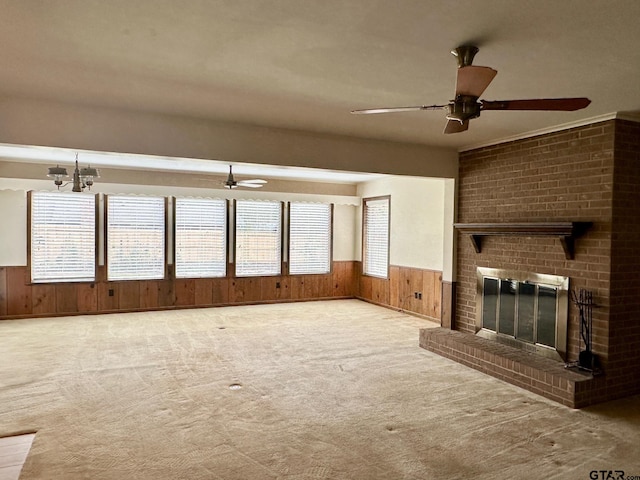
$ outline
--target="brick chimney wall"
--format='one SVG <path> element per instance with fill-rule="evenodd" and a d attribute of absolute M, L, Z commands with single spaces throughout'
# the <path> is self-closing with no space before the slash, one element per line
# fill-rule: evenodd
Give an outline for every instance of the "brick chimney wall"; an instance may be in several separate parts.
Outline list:
<path fill-rule="evenodd" d="M 607 379 L 608 397 L 623 396 L 640 392 L 640 123 L 617 120 L 615 131 L 615 155 L 612 240 L 608 367 L 611 372 Z"/>
<path fill-rule="evenodd" d="M 456 316 L 454 329 L 475 334 L 476 314 L 476 267 L 486 267 L 564 276 L 570 277 L 570 288 L 591 290 L 598 307 L 593 310 L 593 350 L 598 356 L 606 373 L 608 386 L 622 391 L 617 379 L 625 361 L 621 354 L 632 348 L 617 333 L 639 337 L 638 314 L 640 310 L 640 281 L 635 273 L 633 288 L 621 280 L 612 283 L 611 273 L 617 274 L 619 269 L 627 269 L 627 278 L 634 275 L 628 259 L 633 256 L 637 272 L 639 250 L 624 242 L 636 240 L 621 236 L 622 253 L 612 262 L 612 234 L 617 249 L 619 228 L 612 229 L 614 219 L 618 223 L 640 205 L 636 200 L 631 206 L 629 200 L 638 198 L 640 170 L 638 159 L 638 124 L 629 125 L 617 119 L 464 152 L 460 156 L 458 223 L 506 223 L 576 221 L 593 222 L 593 226 L 575 242 L 575 255 L 573 260 L 566 259 L 559 240 L 552 237 L 484 237 L 482 244 L 482 253 L 476 253 L 468 236 L 458 232 Z M 577 360 L 580 349 L 579 336 L 579 312 L 575 305 L 569 304 L 568 360 Z M 628 183 L 615 197 L 615 205 L 622 204 L 614 217 L 614 185 L 615 181 Z M 624 170 L 614 169 L 614 151 L 620 149 Z M 618 300 L 635 294 L 632 307 L 618 307 Z M 626 226 L 637 233 L 640 228 L 640 215 L 633 211 L 634 223 Z M 602 390 L 593 394 L 603 398 L 615 393 Z M 635 320 L 630 320 L 624 311 L 632 308 Z M 635 354 L 637 371 L 638 344 L 636 339 Z M 625 291 L 611 293 L 614 287 Z"/>

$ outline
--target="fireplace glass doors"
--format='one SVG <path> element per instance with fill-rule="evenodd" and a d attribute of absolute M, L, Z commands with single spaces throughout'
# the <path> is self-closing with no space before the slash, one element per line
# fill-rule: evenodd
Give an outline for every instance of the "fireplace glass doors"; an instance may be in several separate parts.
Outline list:
<path fill-rule="evenodd" d="M 477 333 L 481 336 L 557 359 L 565 359 L 566 345 L 568 281 L 567 277 L 493 269 L 478 267 L 478 304 Z"/>

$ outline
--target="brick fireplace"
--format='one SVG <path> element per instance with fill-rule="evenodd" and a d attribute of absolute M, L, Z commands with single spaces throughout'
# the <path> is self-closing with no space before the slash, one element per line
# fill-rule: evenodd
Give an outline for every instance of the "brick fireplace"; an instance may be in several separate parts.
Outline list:
<path fill-rule="evenodd" d="M 640 251 L 637 247 L 640 233 L 640 123 L 617 118 L 584 126 L 460 153 L 458 221 L 464 225 L 491 225 L 499 229 L 482 237 L 463 227 L 457 233 L 457 276 L 451 308 L 454 313 L 451 329 L 445 328 L 421 331 L 420 343 L 423 347 L 572 407 L 579 407 L 640 392 Z M 593 311 L 592 348 L 600 363 L 602 374 L 595 376 L 588 372 L 565 368 L 563 360 L 549 358 L 478 336 L 478 268 L 542 274 L 568 278 L 571 290 L 585 289 L 591 292 L 596 305 Z M 568 301 L 565 361 L 577 361 L 581 348 L 579 310 Z M 539 234 L 526 225 L 590 225 L 578 235 Z M 507 233 L 503 225 L 520 225 L 524 231 Z"/>

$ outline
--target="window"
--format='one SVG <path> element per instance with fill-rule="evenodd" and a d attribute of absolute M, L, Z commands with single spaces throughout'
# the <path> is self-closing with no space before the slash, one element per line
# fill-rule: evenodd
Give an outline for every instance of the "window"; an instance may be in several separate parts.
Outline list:
<path fill-rule="evenodd" d="M 289 274 L 324 274 L 330 272 L 331 243 L 332 239 L 332 209 L 330 204 L 317 204 L 293 202 L 289 204 Z"/>
<path fill-rule="evenodd" d="M 174 202 L 175 214 L 175 273 L 177 278 L 222 277 L 226 275 L 226 258 L 227 254 L 226 243 L 226 219 L 227 215 L 226 200 L 216 199 L 176 198 Z"/>
<path fill-rule="evenodd" d="M 35 283 L 58 282 L 95 281 L 96 247 L 96 196 L 87 194 L 54 192 L 29 192 L 30 208 L 30 261 L 31 281 Z"/>
<path fill-rule="evenodd" d="M 281 248 L 282 213 L 282 202 L 273 201 L 237 200 L 235 206 L 235 271 L 237 276 L 279 275 L 281 271 L 281 261 L 282 257 Z"/>
<path fill-rule="evenodd" d="M 390 197 L 380 197 L 378 198 L 364 199 L 363 216 L 363 270 L 364 274 L 384 278 L 388 278 L 389 235 L 389 224 Z"/>
<path fill-rule="evenodd" d="M 108 195 L 107 200 L 106 233 L 107 241 L 107 277 L 108 281 L 117 280 L 163 279 L 165 270 L 165 199 L 160 197 L 121 196 Z"/>

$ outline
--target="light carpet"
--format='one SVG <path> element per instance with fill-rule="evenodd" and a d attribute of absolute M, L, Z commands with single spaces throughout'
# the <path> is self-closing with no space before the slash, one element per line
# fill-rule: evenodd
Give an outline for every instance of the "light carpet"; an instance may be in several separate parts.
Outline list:
<path fill-rule="evenodd" d="M 22 472 L 22 479 L 467 479 L 589 479 L 592 470 L 623 470 L 627 476 L 640 475 L 640 396 L 579 410 L 567 408 L 419 348 L 417 331 L 431 322 L 355 300 L 298 303 L 6 321 L 0 323 L 0 435 L 38 431 Z"/>

